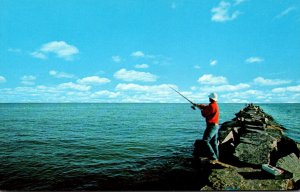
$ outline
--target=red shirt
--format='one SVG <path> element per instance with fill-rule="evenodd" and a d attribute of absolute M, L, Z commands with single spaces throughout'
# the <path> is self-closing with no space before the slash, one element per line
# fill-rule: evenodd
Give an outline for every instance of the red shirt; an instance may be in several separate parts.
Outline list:
<path fill-rule="evenodd" d="M 211 102 L 210 104 L 206 106 L 201 110 L 202 116 L 206 118 L 206 122 L 209 123 L 211 123 L 218 124 L 219 120 L 219 110 L 217 102 Z"/>

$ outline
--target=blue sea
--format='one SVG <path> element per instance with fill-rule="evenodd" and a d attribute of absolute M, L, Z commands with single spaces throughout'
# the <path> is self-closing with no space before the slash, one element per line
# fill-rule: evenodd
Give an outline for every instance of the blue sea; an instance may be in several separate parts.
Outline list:
<path fill-rule="evenodd" d="M 205 122 L 198 111 L 192 110 L 188 104 L 116 104 L 72 104 L 67 104 L 0 104 L 0 190 L 104 190 L 157 189 L 171 177 L 169 173 L 177 166 L 189 166 L 188 159 L 192 157 L 193 142 L 201 138 L 205 127 Z M 300 143 L 300 104 L 259 104 L 263 110 L 273 116 L 277 122 L 281 124 L 287 129 L 285 134 Z M 245 104 L 219 104 L 221 115 L 220 119 L 221 123 L 232 119 L 239 110 L 245 107 Z M 172 189 L 164 185 L 164 189 Z M 157 188 L 152 186 L 158 184 Z"/>

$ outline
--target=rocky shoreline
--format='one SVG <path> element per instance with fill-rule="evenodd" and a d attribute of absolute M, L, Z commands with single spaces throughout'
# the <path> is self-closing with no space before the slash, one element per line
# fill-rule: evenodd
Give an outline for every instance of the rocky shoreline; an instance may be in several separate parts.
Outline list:
<path fill-rule="evenodd" d="M 195 141 L 193 156 L 193 165 L 198 169 L 209 169 L 208 182 L 201 190 L 292 190 L 300 189 L 300 145 L 293 140 L 287 137 L 282 132 L 286 129 L 276 122 L 273 117 L 266 113 L 258 106 L 249 103 L 245 108 L 236 113 L 236 117 L 230 121 L 225 122 L 220 126 L 219 137 L 220 161 L 227 164 L 221 165 L 211 165 L 205 159 L 206 153 L 205 149 L 201 144 L 200 140 Z M 261 169 L 263 164 L 270 165 L 281 169 L 285 172 L 280 175 L 273 175 Z"/>

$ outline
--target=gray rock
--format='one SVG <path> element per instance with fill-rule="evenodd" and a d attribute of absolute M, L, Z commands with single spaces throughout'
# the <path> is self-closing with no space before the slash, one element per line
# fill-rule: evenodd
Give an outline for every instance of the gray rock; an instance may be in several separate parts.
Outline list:
<path fill-rule="evenodd" d="M 244 127 L 246 129 L 253 129 L 264 130 L 265 128 L 265 126 L 263 124 L 261 125 L 245 124 Z"/>
<path fill-rule="evenodd" d="M 270 164 L 275 166 L 278 160 L 291 154 L 295 154 L 299 159 L 300 156 L 300 152 L 297 146 L 297 143 L 293 140 L 289 138 L 288 137 L 283 135 L 283 136 L 280 137 L 277 143 L 277 147 L 276 148 L 271 154 L 271 160 Z"/>
<path fill-rule="evenodd" d="M 214 189 L 215 190 L 241 190 L 241 185 L 244 180 L 242 176 L 238 174 L 235 170 L 230 168 L 225 168 L 227 169 L 216 169 L 212 170 L 212 172 L 209 177 L 210 187 Z"/>
<path fill-rule="evenodd" d="M 224 169 L 213 169 L 209 177 L 209 184 L 200 190 L 258 190 L 284 190 L 293 189 L 292 181 L 290 179 L 278 180 L 271 179 L 266 175 L 258 169 L 248 168 L 228 168 Z"/>
<path fill-rule="evenodd" d="M 244 125 L 249 125 L 258 126 L 262 126 L 265 124 L 263 122 L 259 120 L 247 119 L 245 118 L 243 122 Z"/>
<path fill-rule="evenodd" d="M 239 126 L 238 122 L 233 120 L 231 121 L 227 121 L 221 124 L 220 129 L 220 130 L 227 129 L 229 127 L 235 127 Z"/>
<path fill-rule="evenodd" d="M 279 159 L 276 165 L 276 166 L 284 169 L 288 171 L 293 173 L 293 178 L 296 183 L 299 179 L 300 181 L 300 159 L 293 153 L 291 154 L 286 156 Z"/>
<path fill-rule="evenodd" d="M 249 164 L 258 165 L 265 164 L 270 162 L 270 153 L 275 149 L 277 141 L 275 138 L 267 134 L 255 133 L 246 133 L 240 137 L 240 142 L 235 149 L 234 157 L 235 156 L 240 161 Z"/>

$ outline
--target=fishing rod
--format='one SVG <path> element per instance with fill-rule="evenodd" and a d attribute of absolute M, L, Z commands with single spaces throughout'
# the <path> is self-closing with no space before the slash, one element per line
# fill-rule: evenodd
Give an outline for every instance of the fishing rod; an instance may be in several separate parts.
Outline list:
<path fill-rule="evenodd" d="M 196 108 L 195 109 L 196 104 L 183 95 L 179 92 L 173 88 L 169 86 L 169 88 L 171 88 L 173 90 L 177 93 L 188 101 L 193 105 L 191 107 L 194 111 Z"/>

